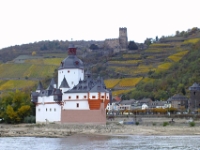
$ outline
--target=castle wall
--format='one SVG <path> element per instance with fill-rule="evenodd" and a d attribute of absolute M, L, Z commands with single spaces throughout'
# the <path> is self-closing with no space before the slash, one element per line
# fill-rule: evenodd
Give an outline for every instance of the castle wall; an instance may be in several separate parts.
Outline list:
<path fill-rule="evenodd" d="M 127 32 L 127 28 L 119 28 L 119 43 L 122 48 L 126 49 L 128 46 L 128 39 Z"/>
<path fill-rule="evenodd" d="M 60 86 L 62 81 L 63 81 L 64 77 L 67 79 L 68 84 L 70 87 L 71 90 L 75 85 L 77 85 L 80 79 L 83 80 L 84 78 L 84 70 L 82 69 L 60 69 L 62 70 L 58 70 L 58 87 Z"/>
<path fill-rule="evenodd" d="M 118 38 L 116 39 L 106 39 L 104 43 L 104 46 L 108 48 L 115 49 L 116 48 L 120 48 L 119 39 Z"/>
<path fill-rule="evenodd" d="M 36 105 L 36 123 L 46 123 L 47 121 L 50 122 L 59 122 L 61 119 L 61 106 L 55 102 L 54 103 L 52 102 L 53 103 L 47 102 L 49 103 L 43 103 L 45 104 L 39 103 Z"/>
<path fill-rule="evenodd" d="M 101 107 L 99 110 L 62 110 L 61 113 L 61 123 L 80 124 L 80 123 L 83 124 L 100 124 L 105 125 L 106 123 L 106 110 L 104 109 L 104 105 L 102 102 Z"/>
<path fill-rule="evenodd" d="M 200 91 L 190 91 L 190 98 L 189 103 L 189 107 L 191 110 L 200 108 Z"/>

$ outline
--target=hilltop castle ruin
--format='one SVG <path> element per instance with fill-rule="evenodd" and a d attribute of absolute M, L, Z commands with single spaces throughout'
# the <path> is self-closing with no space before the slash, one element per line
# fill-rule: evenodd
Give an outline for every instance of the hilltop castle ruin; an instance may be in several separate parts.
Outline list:
<path fill-rule="evenodd" d="M 119 38 L 109 39 L 105 39 L 104 43 L 104 47 L 106 48 L 113 49 L 122 49 L 120 50 L 125 49 L 127 49 L 128 45 L 128 44 L 127 28 L 126 27 L 122 28 L 119 28 Z"/>

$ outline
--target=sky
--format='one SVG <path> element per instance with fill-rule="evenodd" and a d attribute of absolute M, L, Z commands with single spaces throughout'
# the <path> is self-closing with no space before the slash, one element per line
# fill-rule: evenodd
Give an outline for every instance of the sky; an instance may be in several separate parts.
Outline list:
<path fill-rule="evenodd" d="M 71 41 L 82 40 L 104 40 L 108 38 L 119 38 L 119 27 L 126 27 L 128 34 L 128 40 L 142 43 L 147 38 L 152 38 L 171 35 L 175 35 L 175 31 L 185 31 L 194 27 L 200 27 L 199 16 L 200 12 L 199 8 L 200 0 L 0 0 L 0 49 L 6 47 L 36 42 L 44 40 L 61 40 L 65 41 L 67 40 Z"/>

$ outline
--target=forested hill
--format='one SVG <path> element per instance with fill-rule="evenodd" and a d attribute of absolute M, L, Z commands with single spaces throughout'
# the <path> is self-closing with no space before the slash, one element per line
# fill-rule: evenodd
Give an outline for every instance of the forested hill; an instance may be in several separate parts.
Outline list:
<path fill-rule="evenodd" d="M 191 45 L 191 47 L 189 51 L 180 61 L 175 63 L 167 70 L 163 72 L 158 73 L 154 72 L 149 72 L 148 77 L 147 76 L 148 81 L 146 80 L 141 81 L 136 87 L 135 90 L 132 91 L 127 94 L 126 93 L 127 98 L 131 97 L 132 98 L 137 98 L 150 97 L 153 99 L 158 99 L 165 100 L 169 97 L 174 95 L 175 94 L 180 93 L 189 97 L 189 92 L 188 88 L 195 82 L 200 83 L 200 40 L 196 43 Z"/>
<path fill-rule="evenodd" d="M 61 53 L 66 52 L 68 47 L 69 43 L 72 43 L 76 45 L 79 49 L 80 50 L 84 50 L 90 46 L 91 44 L 96 43 L 102 47 L 102 45 L 103 41 L 83 41 L 85 40 L 77 41 L 59 41 L 57 40 L 51 41 L 45 40 L 47 41 L 42 41 L 31 43 L 19 45 L 12 46 L 0 49 L 0 62 L 4 62 L 10 61 L 19 56 L 20 55 L 32 55 L 32 53 L 36 53 L 38 55 L 42 55 L 45 53 Z"/>

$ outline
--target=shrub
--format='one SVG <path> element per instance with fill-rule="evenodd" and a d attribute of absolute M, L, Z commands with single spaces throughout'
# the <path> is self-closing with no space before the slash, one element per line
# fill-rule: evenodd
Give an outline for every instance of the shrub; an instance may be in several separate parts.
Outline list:
<path fill-rule="evenodd" d="M 152 125 L 155 126 L 156 126 L 156 123 L 153 122 Z"/>
<path fill-rule="evenodd" d="M 189 123 L 190 127 L 194 127 L 195 126 L 195 122 L 191 122 Z"/>
<path fill-rule="evenodd" d="M 166 126 L 170 124 L 167 122 L 163 122 L 163 126 Z"/>
<path fill-rule="evenodd" d="M 139 125 L 139 122 L 137 121 L 134 123 L 137 125 Z"/>

